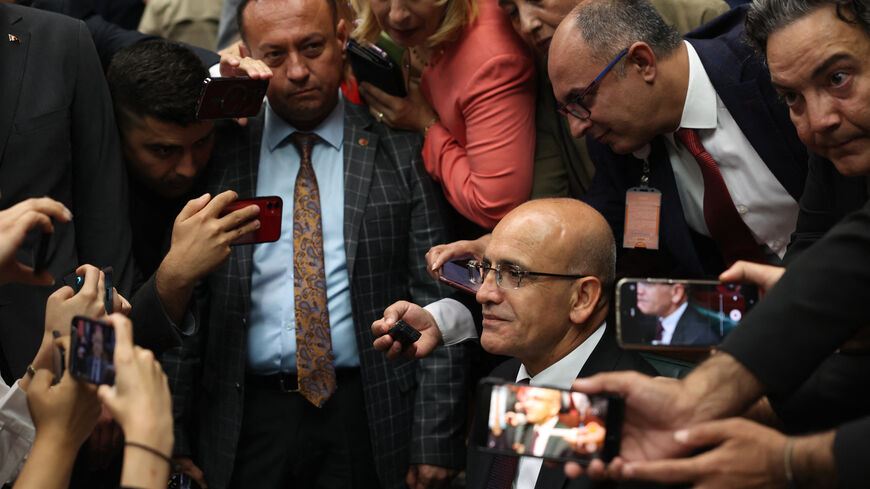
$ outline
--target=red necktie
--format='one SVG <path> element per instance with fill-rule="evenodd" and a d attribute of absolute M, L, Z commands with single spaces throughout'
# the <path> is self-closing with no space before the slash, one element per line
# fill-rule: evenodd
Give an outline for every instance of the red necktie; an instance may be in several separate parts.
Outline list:
<path fill-rule="evenodd" d="M 663 331 L 664 331 L 662 319 L 658 317 L 657 322 L 654 341 L 661 341 L 663 338 Z"/>
<path fill-rule="evenodd" d="M 740 259 L 764 263 L 764 256 L 758 244 L 736 209 L 723 179 L 713 158 L 704 148 L 699 137 L 694 129 L 679 129 L 675 134 L 676 138 L 685 146 L 697 161 L 703 177 L 704 185 L 703 214 L 710 234 L 722 254 L 727 266 Z"/>
<path fill-rule="evenodd" d="M 336 380 L 331 349 L 331 340 L 327 304 L 320 200 L 318 186 L 311 159 L 312 148 L 319 139 L 317 135 L 296 132 L 290 137 L 301 156 L 300 168 L 295 182 L 293 218 L 294 274 L 295 315 L 297 358 L 297 375 L 299 391 L 306 399 L 317 407 L 321 407 L 336 389 Z"/>

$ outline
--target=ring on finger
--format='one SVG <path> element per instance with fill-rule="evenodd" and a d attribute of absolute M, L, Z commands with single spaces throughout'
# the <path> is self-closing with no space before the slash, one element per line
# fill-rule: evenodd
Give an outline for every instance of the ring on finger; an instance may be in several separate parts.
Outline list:
<path fill-rule="evenodd" d="M 384 117 L 384 113 L 379 111 L 376 114 L 376 118 L 378 122 L 383 122 Z"/>

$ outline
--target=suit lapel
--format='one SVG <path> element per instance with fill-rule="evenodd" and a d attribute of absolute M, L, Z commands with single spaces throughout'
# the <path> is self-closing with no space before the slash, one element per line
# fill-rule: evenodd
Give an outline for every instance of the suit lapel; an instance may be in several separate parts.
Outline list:
<path fill-rule="evenodd" d="M 343 153 L 344 163 L 344 194 L 345 198 L 344 211 L 344 235 L 346 250 L 348 276 L 353 282 L 356 252 L 359 241 L 359 233 L 368 200 L 378 143 L 379 136 L 369 130 L 372 122 L 365 109 L 345 100 L 344 105 L 344 122 Z"/>
<path fill-rule="evenodd" d="M 30 34 L 26 29 L 22 17 L 12 12 L 8 6 L 0 4 L 0 48 L 0 60 L 3 60 L 3 70 L 0 70 L 0 107 L 4 108 L 0 113 L 0 162 L 12 129 L 12 124 L 16 114 L 27 55 L 30 44 Z"/>
<path fill-rule="evenodd" d="M 216 191 L 220 192 L 231 189 L 237 192 L 240 198 L 249 198 L 255 196 L 264 119 L 261 114 L 258 118 L 250 119 L 248 129 L 231 128 L 243 132 L 234 148 L 228 149 L 230 154 L 223 160 L 227 163 L 219 170 L 224 173 L 216 178 L 218 185 Z M 239 277 L 241 280 L 233 280 L 239 288 L 238 296 L 244 298 L 244 316 L 247 316 L 250 306 L 250 299 L 253 252 L 254 246 L 250 245 L 232 247 L 232 252 L 229 265 L 229 277 Z M 291 222 L 284 225 L 292 225 Z"/>

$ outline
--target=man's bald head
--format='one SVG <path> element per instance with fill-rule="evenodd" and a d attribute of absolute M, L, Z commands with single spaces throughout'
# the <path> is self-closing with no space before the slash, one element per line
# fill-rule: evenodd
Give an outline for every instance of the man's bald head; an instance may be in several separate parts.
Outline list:
<path fill-rule="evenodd" d="M 493 239 L 502 234 L 507 234 L 527 240 L 530 247 L 561 266 L 564 274 L 576 274 L 593 275 L 599 278 L 606 290 L 614 282 L 616 253 L 614 238 L 609 225 L 602 215 L 588 205 L 576 199 L 562 198 L 532 200 L 517 207 L 505 216 L 493 232 Z"/>

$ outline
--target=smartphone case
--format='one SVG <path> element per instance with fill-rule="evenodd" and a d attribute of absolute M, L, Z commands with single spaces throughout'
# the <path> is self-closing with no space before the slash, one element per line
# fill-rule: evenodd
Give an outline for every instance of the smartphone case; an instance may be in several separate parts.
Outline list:
<path fill-rule="evenodd" d="M 379 88 L 389 94 L 404 98 L 407 94 L 405 87 L 404 78 L 401 68 L 390 59 L 386 52 L 374 45 L 363 45 L 353 39 L 348 39 L 347 50 L 351 66 L 357 80 L 361 82 L 365 81 Z"/>

